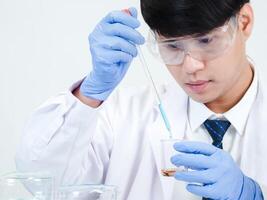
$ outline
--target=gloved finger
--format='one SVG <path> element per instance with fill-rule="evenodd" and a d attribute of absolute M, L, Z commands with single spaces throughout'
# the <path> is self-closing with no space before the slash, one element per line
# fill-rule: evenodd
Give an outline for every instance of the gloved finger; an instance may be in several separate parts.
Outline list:
<path fill-rule="evenodd" d="M 199 154 L 203 154 L 208 156 L 213 154 L 219 149 L 212 145 L 205 143 L 201 142 L 183 141 L 182 142 L 178 142 L 174 144 L 174 149 L 180 152 L 187 153 Z"/>
<path fill-rule="evenodd" d="M 204 185 L 204 186 L 193 184 L 188 184 L 186 188 L 189 192 L 198 196 L 209 198 L 216 199 L 218 199 L 218 194 L 216 194 L 217 190 L 216 192 L 214 185 L 210 184 L 211 185 Z M 221 188 L 222 190 L 224 189 L 222 188 Z"/>
<path fill-rule="evenodd" d="M 107 16 L 103 18 L 102 22 L 107 23 L 113 24 L 114 23 L 120 23 L 135 29 L 136 27 L 137 29 L 140 25 L 140 22 L 134 17 L 133 16 L 126 13 L 127 12 L 117 11 L 111 11 Z"/>
<path fill-rule="evenodd" d="M 102 48 L 95 48 L 94 53 L 93 51 L 93 55 L 95 58 L 95 62 L 101 63 L 103 64 L 110 65 L 120 63 L 127 63 L 132 61 L 133 58 L 134 57 L 129 54 L 122 51 L 110 50 Z"/>
<path fill-rule="evenodd" d="M 106 41 L 102 46 L 104 48 L 113 50 L 122 51 L 131 55 L 134 57 L 138 56 L 137 55 L 137 50 L 136 46 L 122 38 L 118 37 L 107 37 L 102 39 Z"/>
<path fill-rule="evenodd" d="M 171 161 L 174 165 L 179 166 L 184 166 L 193 169 L 207 169 L 211 168 L 215 166 L 214 160 L 210 157 L 202 154 L 191 154 L 185 153 L 187 154 L 177 154 L 171 157 Z"/>
<path fill-rule="evenodd" d="M 134 18 L 137 18 L 137 13 L 138 15 L 137 9 L 133 7 L 131 7 L 128 9 L 131 14 Z"/>
<path fill-rule="evenodd" d="M 132 7 L 128 9 L 123 9 L 122 12 L 124 12 L 136 18 L 137 18 L 137 16 L 138 12 L 137 12 L 136 8 Z"/>
<path fill-rule="evenodd" d="M 195 183 L 206 184 L 213 184 L 217 182 L 218 180 L 218 175 L 216 174 L 216 170 L 212 169 L 213 170 L 205 170 L 197 171 L 199 170 L 194 171 L 190 171 L 176 172 L 174 176 L 175 178 L 175 179 L 187 182 Z"/>
<path fill-rule="evenodd" d="M 126 40 L 132 41 L 133 43 L 138 44 L 144 44 L 145 40 L 145 39 L 139 32 L 132 28 L 128 26 L 119 23 L 116 23 L 112 24 L 107 24 L 104 26 L 102 26 L 103 32 L 107 35 L 112 36 L 116 36 L 124 38 Z"/>

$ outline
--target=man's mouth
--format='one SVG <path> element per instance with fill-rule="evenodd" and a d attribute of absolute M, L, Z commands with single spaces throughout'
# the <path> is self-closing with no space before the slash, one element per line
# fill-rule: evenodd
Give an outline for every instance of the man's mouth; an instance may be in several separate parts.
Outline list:
<path fill-rule="evenodd" d="M 197 80 L 199 81 L 189 82 L 185 84 L 187 88 L 189 88 L 192 92 L 196 93 L 200 93 L 204 92 L 204 91 L 211 81 L 210 80 L 206 81 L 208 80 Z"/>

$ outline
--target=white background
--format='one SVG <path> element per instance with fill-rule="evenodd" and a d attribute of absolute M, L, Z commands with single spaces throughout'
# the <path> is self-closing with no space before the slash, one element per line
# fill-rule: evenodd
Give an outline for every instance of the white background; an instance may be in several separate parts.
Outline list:
<path fill-rule="evenodd" d="M 91 67 L 90 55 L 88 47 L 87 36 L 93 29 L 96 24 L 105 14 L 114 9 L 122 9 L 131 6 L 137 7 L 139 11 L 139 19 L 142 20 L 139 8 L 139 0 L 99 0 L 95 1 L 89 0 L 0 0 L 0 90 L 1 94 L 0 103 L 0 174 L 6 172 L 15 170 L 14 159 L 15 150 L 23 127 L 23 125 L 34 109 L 49 97 L 67 89 L 73 82 L 81 78 L 87 74 Z M 255 26 L 253 35 L 248 43 L 248 55 L 253 58 L 259 68 L 260 66 L 267 75 L 267 65 L 265 44 L 267 44 L 267 2 L 263 0 L 252 1 L 255 13 Z M 138 59 L 135 60 L 122 84 L 146 84 L 147 82 Z M 154 60 L 148 53 L 144 47 L 143 50 L 150 66 L 154 77 L 159 83 L 169 79 L 170 77 L 165 68 L 159 63 Z M 148 29 L 143 20 L 140 32 L 145 35 Z"/>

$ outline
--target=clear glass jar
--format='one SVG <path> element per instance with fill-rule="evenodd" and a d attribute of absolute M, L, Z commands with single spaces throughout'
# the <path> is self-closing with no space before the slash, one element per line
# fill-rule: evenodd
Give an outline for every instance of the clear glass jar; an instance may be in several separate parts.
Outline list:
<path fill-rule="evenodd" d="M 0 176 L 0 199 L 3 200 L 54 200 L 53 196 L 54 192 L 53 190 L 54 186 L 53 178 L 47 173 L 23 173 L 14 172 L 6 174 Z"/>

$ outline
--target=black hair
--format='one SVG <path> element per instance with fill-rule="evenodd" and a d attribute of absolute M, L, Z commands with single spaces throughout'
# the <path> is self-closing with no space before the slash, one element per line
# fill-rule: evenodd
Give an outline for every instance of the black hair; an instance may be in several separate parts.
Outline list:
<path fill-rule="evenodd" d="M 141 10 L 143 17 L 145 21 L 152 30 L 165 37 L 176 37 L 199 34 L 203 34 L 207 33 L 215 28 L 222 26 L 232 16 L 238 13 L 243 6 L 245 4 L 250 2 L 250 0 L 141 0 Z"/>

